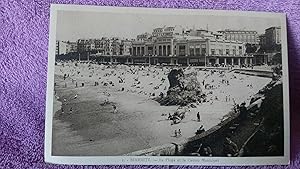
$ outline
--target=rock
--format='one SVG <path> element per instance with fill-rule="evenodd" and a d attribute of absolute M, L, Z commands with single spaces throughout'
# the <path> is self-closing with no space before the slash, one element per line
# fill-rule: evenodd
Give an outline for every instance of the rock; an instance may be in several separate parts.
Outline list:
<path fill-rule="evenodd" d="M 183 73 L 182 69 L 176 70 L 178 69 L 174 69 L 169 73 L 168 78 L 170 85 L 169 89 L 170 88 L 177 87 L 183 87 L 181 83 L 184 77 L 184 73 Z"/>
<path fill-rule="evenodd" d="M 180 105 L 184 106 L 190 103 L 196 102 L 196 101 L 200 100 L 200 98 L 205 96 L 202 91 L 200 82 L 198 82 L 196 75 L 196 73 L 191 72 L 193 73 L 186 74 L 181 70 L 183 69 L 176 70 L 178 69 L 173 69 L 168 75 L 169 84 L 170 84 L 169 88 L 167 92 L 167 96 L 162 98 L 157 98 L 156 100 L 162 105 Z"/>

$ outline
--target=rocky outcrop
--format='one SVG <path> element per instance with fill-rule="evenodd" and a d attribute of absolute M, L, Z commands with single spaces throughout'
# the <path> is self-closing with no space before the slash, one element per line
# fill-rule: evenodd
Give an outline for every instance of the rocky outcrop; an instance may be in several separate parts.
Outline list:
<path fill-rule="evenodd" d="M 204 97 L 201 87 L 201 85 L 198 81 L 195 73 L 184 74 L 183 70 L 181 69 L 174 69 L 169 73 L 168 78 L 170 84 L 169 88 L 167 92 L 167 96 L 165 97 L 159 98 L 158 101 L 161 105 L 180 105 L 184 106 L 188 104 L 189 103 L 195 102 L 199 100 Z"/>

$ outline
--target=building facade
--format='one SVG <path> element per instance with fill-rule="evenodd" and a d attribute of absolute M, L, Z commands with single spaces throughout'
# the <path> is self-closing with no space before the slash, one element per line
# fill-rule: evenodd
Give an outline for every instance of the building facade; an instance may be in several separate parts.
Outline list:
<path fill-rule="evenodd" d="M 77 52 L 77 44 L 76 42 L 62 41 L 56 41 L 56 55 L 65 55 L 70 53 L 74 53 Z"/>
<path fill-rule="evenodd" d="M 77 49 L 79 53 L 87 52 L 96 53 L 104 53 L 105 51 L 106 44 L 107 40 L 106 38 L 101 38 L 103 39 L 79 39 L 77 42 Z"/>
<path fill-rule="evenodd" d="M 269 49 L 276 47 L 276 45 L 280 45 L 281 43 L 281 28 L 279 27 L 271 27 L 265 30 L 266 46 Z"/>
<path fill-rule="evenodd" d="M 234 30 L 226 29 L 223 31 L 219 31 L 217 32 L 223 34 L 223 35 L 226 41 L 227 40 L 236 41 L 240 41 L 246 43 L 254 45 L 257 45 L 259 42 L 258 34 L 257 31 L 245 30 Z"/>
<path fill-rule="evenodd" d="M 207 65 L 211 66 L 220 65 L 232 65 L 253 64 L 253 56 L 249 56 L 245 54 L 246 49 L 244 42 L 226 40 L 220 33 L 215 33 L 205 30 L 201 29 L 195 30 L 191 29 L 186 31 L 180 31 L 180 29 L 174 29 L 174 27 L 167 27 L 167 31 L 165 33 L 165 28 L 158 28 L 154 29 L 152 33 L 155 37 L 146 41 L 138 41 L 132 42 L 132 58 L 129 60 L 133 63 L 164 64 L 198 65 L 206 66 Z"/>
<path fill-rule="evenodd" d="M 173 26 L 165 27 L 167 26 L 153 29 L 152 33 L 144 33 L 137 35 L 136 39 L 132 40 L 127 39 L 113 38 L 92 39 L 84 40 L 78 40 L 77 45 L 79 52 L 85 51 L 91 53 L 92 58 L 100 62 L 122 63 L 133 64 L 152 64 L 189 65 L 209 66 L 232 65 L 253 65 L 253 56 L 246 54 L 245 42 L 234 40 L 226 40 L 224 33 L 210 31 L 202 29 L 184 29 L 178 26 Z"/>
<path fill-rule="evenodd" d="M 259 36 L 259 45 L 263 48 L 266 46 L 267 42 L 266 43 L 266 38 L 265 34 L 263 34 Z"/>

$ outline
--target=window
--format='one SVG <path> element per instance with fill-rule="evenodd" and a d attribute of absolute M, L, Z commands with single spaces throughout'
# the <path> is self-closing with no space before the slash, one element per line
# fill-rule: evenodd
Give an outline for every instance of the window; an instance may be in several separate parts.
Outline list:
<path fill-rule="evenodd" d="M 229 49 L 226 49 L 226 55 L 229 55 Z"/>
<path fill-rule="evenodd" d="M 190 56 L 194 56 L 195 55 L 194 51 L 194 47 L 192 46 L 190 46 Z"/>
<path fill-rule="evenodd" d="M 141 55 L 144 55 L 144 47 L 141 47 Z"/>
<path fill-rule="evenodd" d="M 180 45 L 179 48 L 179 56 L 185 56 L 185 46 L 184 45 Z"/>
<path fill-rule="evenodd" d="M 136 47 L 133 47 L 133 55 L 136 56 L 137 55 L 136 51 Z"/>
<path fill-rule="evenodd" d="M 201 46 L 201 54 L 202 56 L 206 55 L 206 46 L 207 45 L 203 44 Z"/>
<path fill-rule="evenodd" d="M 196 46 L 195 51 L 195 53 L 198 57 L 200 54 L 200 46 Z"/>
<path fill-rule="evenodd" d="M 167 54 L 168 56 L 171 55 L 171 46 L 169 44 L 167 47 Z"/>
<path fill-rule="evenodd" d="M 153 55 L 153 47 L 148 47 L 148 55 Z"/>
<path fill-rule="evenodd" d="M 159 46 L 159 51 L 158 55 L 161 56 L 162 56 L 162 46 Z"/>
<path fill-rule="evenodd" d="M 215 49 L 211 49 L 211 55 L 215 55 Z"/>
<path fill-rule="evenodd" d="M 206 53 L 206 48 L 201 48 L 201 54 L 203 57 Z"/>
<path fill-rule="evenodd" d="M 236 49 L 233 49 L 233 55 L 236 55 Z"/>

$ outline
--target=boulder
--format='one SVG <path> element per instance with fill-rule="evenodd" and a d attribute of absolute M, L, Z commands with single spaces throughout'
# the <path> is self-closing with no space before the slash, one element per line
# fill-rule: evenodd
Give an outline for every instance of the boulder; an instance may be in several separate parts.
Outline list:
<path fill-rule="evenodd" d="M 169 84 L 170 84 L 166 97 L 156 99 L 162 105 L 166 105 L 164 106 L 171 105 L 180 105 L 184 106 L 190 103 L 196 102 L 197 101 L 201 99 L 199 98 L 205 97 L 205 96 L 202 91 L 200 82 L 197 80 L 196 73 L 194 73 L 184 74 L 183 70 L 181 69 L 173 69 L 168 75 Z"/>

